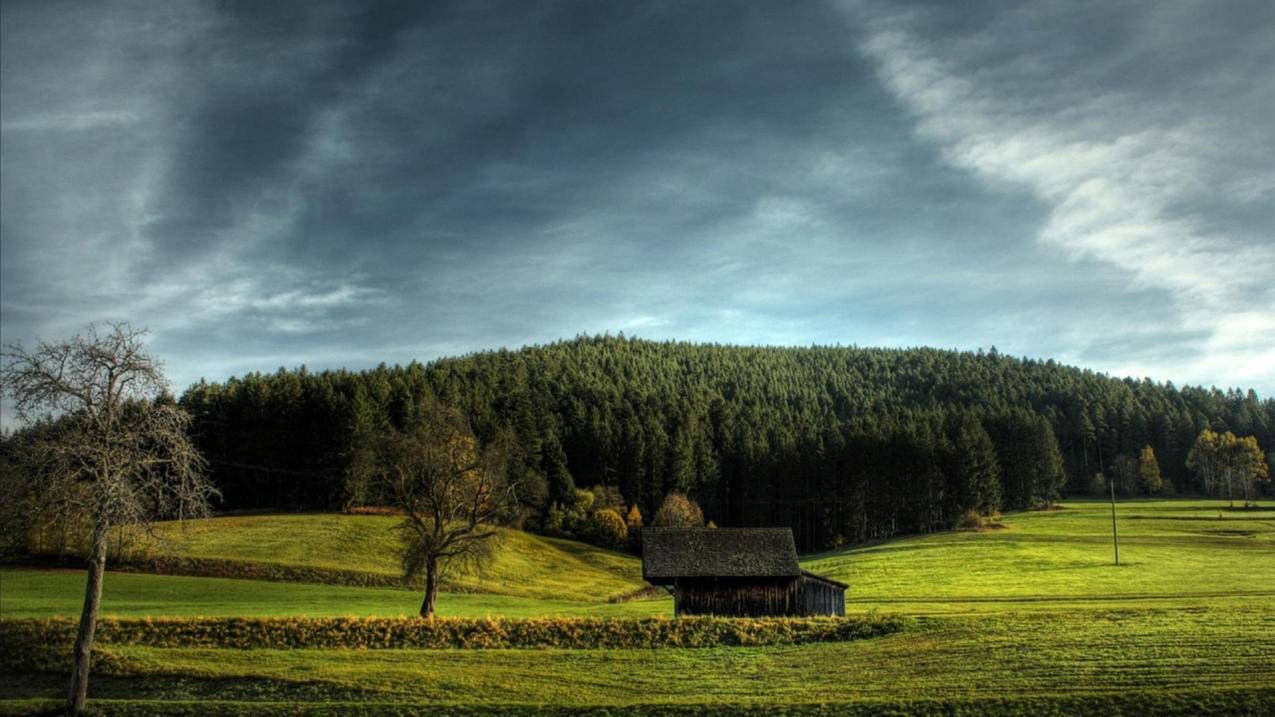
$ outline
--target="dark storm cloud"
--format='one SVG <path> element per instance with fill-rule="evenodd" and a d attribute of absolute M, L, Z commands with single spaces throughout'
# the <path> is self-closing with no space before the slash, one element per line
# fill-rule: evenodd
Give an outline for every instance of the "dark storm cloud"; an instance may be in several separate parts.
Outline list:
<path fill-rule="evenodd" d="M 1254 75 L 1272 43 L 1268 9 L 1167 4 L 1017 5 L 775 3 L 119 3 L 103 5 L 3 4 L 2 308 L 5 339 L 62 335 L 93 319 L 120 317 L 150 325 L 177 382 L 285 365 L 360 366 L 602 331 L 725 342 L 985 345 L 1168 379 L 1272 386 L 1261 341 L 1275 335 L 1259 314 L 1236 310 L 1269 299 L 1258 287 L 1271 273 L 1252 260 L 1235 289 L 1197 270 L 1225 248 L 1256 259 L 1270 249 L 1272 179 L 1260 149 L 1270 148 L 1270 82 Z M 1167 261 L 1148 261 L 1131 247 L 1149 231 L 1193 249 L 1158 248 Z M 1239 317 L 1221 329 L 1203 324 L 1192 300 Z M 1104 204 L 1078 190 L 1111 185 Z M 1226 134 L 1214 147 L 1200 143 L 1215 128 Z M 1190 186 L 1192 172 L 1222 190 Z"/>

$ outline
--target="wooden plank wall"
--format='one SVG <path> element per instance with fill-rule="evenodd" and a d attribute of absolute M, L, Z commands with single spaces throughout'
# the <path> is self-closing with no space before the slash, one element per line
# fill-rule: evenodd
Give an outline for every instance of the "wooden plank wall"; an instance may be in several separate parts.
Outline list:
<path fill-rule="evenodd" d="M 773 616 L 792 615 L 798 614 L 797 578 L 772 579 L 714 578 L 684 578 L 676 581 L 676 614 L 683 615 Z"/>
<path fill-rule="evenodd" d="M 803 575 L 799 580 L 799 613 L 803 615 L 826 615 L 845 616 L 845 607 L 844 588 Z"/>

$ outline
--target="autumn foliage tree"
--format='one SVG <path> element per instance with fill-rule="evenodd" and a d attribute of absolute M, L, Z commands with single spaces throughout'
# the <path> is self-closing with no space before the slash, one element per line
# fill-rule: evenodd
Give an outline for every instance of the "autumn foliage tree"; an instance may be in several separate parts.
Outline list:
<path fill-rule="evenodd" d="M 594 510 L 590 517 L 589 531 L 591 540 L 594 544 L 613 549 L 619 549 L 624 547 L 628 539 L 628 529 L 624 520 L 617 511 L 611 508 L 602 508 Z"/>
<path fill-rule="evenodd" d="M 1186 464 L 1200 480 L 1202 492 L 1206 495 L 1211 496 L 1215 493 L 1223 475 L 1222 436 L 1206 427 L 1198 435 L 1188 454 Z"/>
<path fill-rule="evenodd" d="M 1141 450 L 1139 458 L 1139 482 L 1143 491 L 1148 495 L 1156 495 L 1162 491 L 1164 483 L 1158 463 L 1153 448 L 1148 445 Z"/>
<path fill-rule="evenodd" d="M 652 525 L 659 527 L 700 527 L 704 525 L 704 518 L 701 508 L 684 494 L 679 492 L 671 492 L 666 497 L 654 517 Z"/>
<path fill-rule="evenodd" d="M 1217 433 L 1206 428 L 1199 435 L 1188 456 L 1187 464 L 1201 479 L 1205 493 L 1209 495 L 1220 493 L 1223 488 L 1232 504 L 1237 493 L 1243 495 L 1246 505 L 1257 487 L 1256 483 L 1269 477 L 1269 469 L 1256 437 L 1252 436 L 1241 438 L 1230 432 Z"/>
<path fill-rule="evenodd" d="M 1255 437 L 1249 436 L 1242 438 L 1232 436 L 1232 440 L 1226 442 L 1223 463 L 1228 485 L 1238 483 L 1242 491 L 1245 505 L 1249 505 L 1250 498 L 1257 493 L 1257 483 L 1266 480 L 1269 476 L 1269 469 L 1262 451 Z"/>

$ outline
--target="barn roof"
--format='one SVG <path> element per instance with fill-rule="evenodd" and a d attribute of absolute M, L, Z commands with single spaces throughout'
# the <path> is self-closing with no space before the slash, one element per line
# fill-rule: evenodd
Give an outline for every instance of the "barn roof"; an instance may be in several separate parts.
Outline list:
<path fill-rule="evenodd" d="M 830 584 L 843 589 L 847 589 L 851 586 L 847 584 L 822 575 L 817 574 L 803 569 L 801 572 L 801 576 L 811 579 Z"/>
<path fill-rule="evenodd" d="M 643 578 L 653 583 L 685 577 L 796 577 L 801 575 L 792 531 L 788 528 L 647 528 L 642 530 L 643 564 Z"/>

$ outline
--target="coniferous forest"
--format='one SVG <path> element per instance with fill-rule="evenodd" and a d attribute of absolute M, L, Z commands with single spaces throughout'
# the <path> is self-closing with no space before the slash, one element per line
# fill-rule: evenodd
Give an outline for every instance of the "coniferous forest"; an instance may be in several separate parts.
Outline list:
<path fill-rule="evenodd" d="M 806 551 L 906 533 L 949 528 L 967 513 L 1022 509 L 1086 491 L 1097 472 L 1115 478 L 1118 493 L 1137 495 L 1141 486 L 1120 469 L 1149 445 L 1157 457 L 1167 491 L 1201 493 L 1206 489 L 1186 467 L 1188 450 L 1203 427 L 1255 436 L 1264 451 L 1275 445 L 1275 400 L 1246 393 L 1116 378 L 1046 361 L 933 349 L 763 348 L 648 341 L 602 336 L 359 372 L 288 370 L 193 385 L 178 400 L 193 416 L 193 433 L 222 496 L 222 510 L 261 508 L 329 510 L 379 504 L 375 445 L 388 429 L 405 425 L 426 395 L 463 410 L 480 441 L 508 428 L 516 438 L 516 466 L 528 527 L 539 530 L 553 507 L 572 503 L 578 486 L 611 486 L 649 517 L 669 492 L 686 492 L 703 507 L 705 517 L 722 526 L 789 525 Z"/>

